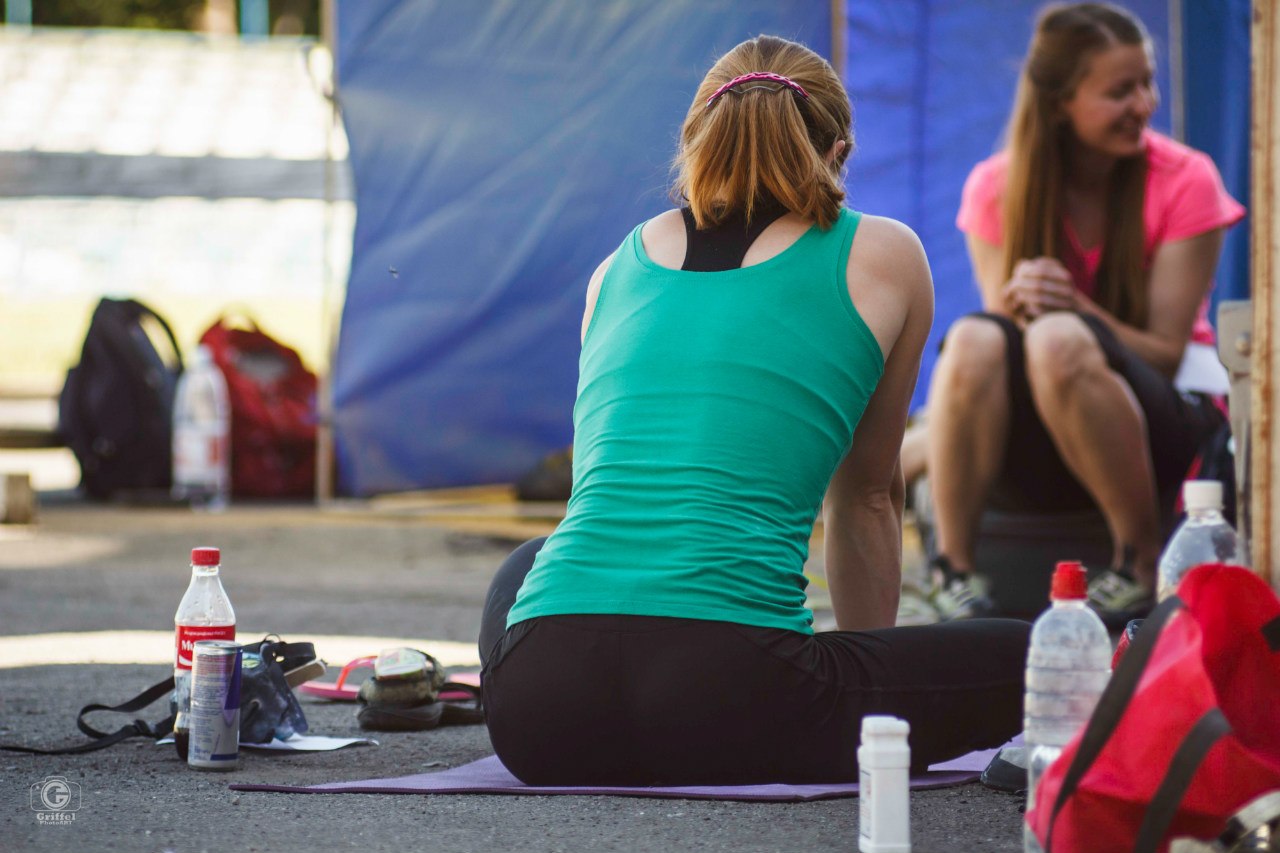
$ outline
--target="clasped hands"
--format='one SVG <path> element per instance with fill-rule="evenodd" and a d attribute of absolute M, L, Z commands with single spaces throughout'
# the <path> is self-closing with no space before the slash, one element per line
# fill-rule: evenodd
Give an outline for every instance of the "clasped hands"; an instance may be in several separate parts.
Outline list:
<path fill-rule="evenodd" d="M 1089 311 L 1094 303 L 1076 289 L 1070 274 L 1061 262 L 1051 256 L 1020 260 L 1015 266 L 1011 277 L 1001 290 L 1004 307 L 1018 324 L 1023 327 L 1041 315 L 1054 311 Z"/>

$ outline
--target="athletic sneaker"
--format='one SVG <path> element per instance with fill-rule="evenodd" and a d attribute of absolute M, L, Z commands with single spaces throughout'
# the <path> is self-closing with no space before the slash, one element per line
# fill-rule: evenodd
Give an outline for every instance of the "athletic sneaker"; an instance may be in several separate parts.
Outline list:
<path fill-rule="evenodd" d="M 1095 576 L 1088 584 L 1088 604 L 1100 617 L 1109 628 L 1121 628 L 1133 619 L 1145 617 L 1155 604 L 1152 591 L 1136 581 L 1130 573 L 1124 570 L 1108 569 Z"/>
<path fill-rule="evenodd" d="M 973 572 L 959 572 L 954 569 L 949 559 L 943 554 L 932 559 L 930 565 L 933 587 L 929 595 L 930 602 L 938 612 L 942 621 L 989 617 L 995 615 L 997 609 L 989 596 L 987 582 Z"/>
<path fill-rule="evenodd" d="M 915 583 L 904 581 L 900 591 L 899 605 L 895 622 L 895 626 L 919 626 L 937 623 L 942 619 L 941 615 L 933 604 L 931 598 L 931 592 L 923 589 Z"/>

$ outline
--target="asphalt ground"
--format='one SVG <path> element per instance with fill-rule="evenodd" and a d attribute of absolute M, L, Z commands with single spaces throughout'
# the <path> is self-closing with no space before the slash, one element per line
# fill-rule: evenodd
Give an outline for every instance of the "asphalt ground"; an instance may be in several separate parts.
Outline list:
<path fill-rule="evenodd" d="M 221 515 L 202 515 L 180 510 L 107 507 L 47 501 L 31 528 L 0 527 L 0 741 L 45 746 L 79 742 L 75 714 L 86 702 L 118 703 L 167 676 L 173 613 L 188 581 L 187 553 L 193 545 L 217 544 L 224 550 L 224 583 L 236 608 L 241 639 L 271 630 L 293 640 L 328 636 L 330 662 L 354 648 L 341 637 L 399 638 L 443 650 L 454 664 L 465 665 L 478 631 L 482 600 L 491 573 L 515 542 L 436 526 L 411 512 L 381 513 L 357 506 L 335 512 L 306 507 L 235 507 Z M 92 754 L 44 757 L 0 752 L 1 851 L 318 851 L 334 850 L 387 851 L 856 851 L 858 800 L 774 804 L 567 796 L 296 795 L 229 791 L 232 781 L 298 785 L 399 775 L 464 764 L 492 753 L 483 725 L 414 733 L 377 735 L 380 744 L 325 753 L 272 756 L 246 753 L 235 772 L 218 774 L 189 771 L 172 750 L 138 738 Z M 911 794 L 913 849 L 918 852 L 1021 851 L 1019 800 L 976 784 Z M 55 774 L 80 787 L 74 819 L 54 826 L 40 821 L 31 804 L 31 789 Z M 302 699 L 313 734 L 361 735 L 351 706 Z M 107 660 L 132 657 L 145 662 L 40 664 L 40 660 Z M 142 717 L 155 721 L 165 715 L 159 703 Z"/>

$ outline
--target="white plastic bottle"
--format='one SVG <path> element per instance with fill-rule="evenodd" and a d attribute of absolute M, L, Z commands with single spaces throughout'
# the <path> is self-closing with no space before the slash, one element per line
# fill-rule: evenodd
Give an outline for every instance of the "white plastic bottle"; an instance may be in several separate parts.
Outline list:
<path fill-rule="evenodd" d="M 909 781 L 910 751 L 908 743 L 909 725 L 906 721 L 890 716 L 867 716 L 862 719 L 860 745 L 857 752 L 860 774 L 859 797 L 859 850 L 863 853 L 910 853 L 909 804 Z"/>
<path fill-rule="evenodd" d="M 1242 560 L 1236 531 L 1222 515 L 1223 489 L 1221 482 L 1210 480 L 1192 480 L 1184 483 L 1182 494 L 1187 516 L 1174 533 L 1161 556 L 1158 566 L 1157 597 L 1162 601 L 1176 591 L 1178 584 L 1188 570 L 1203 563 L 1216 562 L 1239 564 Z"/>
<path fill-rule="evenodd" d="M 1037 619 L 1032 629 L 1026 672 L 1026 690 L 1024 710 L 1024 736 L 1027 748 L 1028 778 L 1028 810 L 1034 806 L 1037 785 L 1046 770 L 1088 720 L 1109 678 L 1112 649 L 1108 632 L 1098 616 L 1086 606 L 1087 588 L 1084 568 L 1077 562 L 1059 562 L 1055 568 L 1050 595 L 1052 606 Z M 1024 825 L 1024 850 L 1039 853 L 1040 847 L 1029 827 Z"/>
<path fill-rule="evenodd" d="M 178 753 L 186 760 L 188 746 L 193 644 L 202 640 L 235 640 L 236 620 L 233 608 L 220 580 L 220 549 L 213 547 L 197 547 L 191 551 L 191 580 L 175 614 L 174 708 L 175 712 L 174 735 Z"/>
<path fill-rule="evenodd" d="M 230 404 L 225 379 L 206 346 L 200 345 L 178 381 L 175 394 L 172 447 L 173 469 L 173 495 L 180 500 L 188 500 L 194 508 L 215 511 L 226 508 L 230 494 Z"/>

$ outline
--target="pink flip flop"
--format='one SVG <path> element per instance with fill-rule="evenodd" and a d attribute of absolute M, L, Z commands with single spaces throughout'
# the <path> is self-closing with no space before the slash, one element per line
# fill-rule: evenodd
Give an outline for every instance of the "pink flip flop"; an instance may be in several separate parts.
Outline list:
<path fill-rule="evenodd" d="M 377 655 L 355 658 L 343 667 L 336 682 L 313 680 L 299 685 L 297 689 L 304 695 L 334 701 L 356 701 L 360 687 L 360 682 L 348 684 L 348 677 L 357 671 L 366 669 L 372 672 Z M 449 681 L 479 688 L 480 682 L 479 673 L 457 673 L 449 676 Z M 444 691 L 438 698 L 444 701 L 465 701 L 474 699 L 473 695 L 460 691 Z"/>

